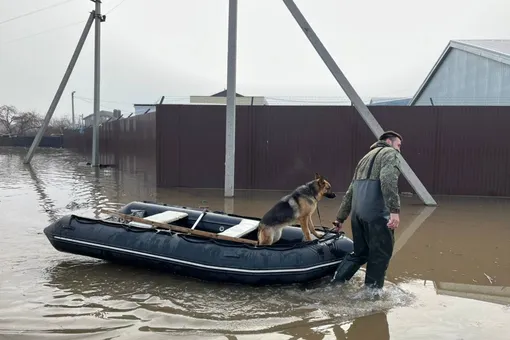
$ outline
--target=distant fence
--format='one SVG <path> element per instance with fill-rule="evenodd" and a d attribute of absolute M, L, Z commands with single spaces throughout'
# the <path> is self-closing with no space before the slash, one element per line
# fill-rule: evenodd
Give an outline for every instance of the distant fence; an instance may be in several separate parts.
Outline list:
<path fill-rule="evenodd" d="M 327 175 L 336 191 L 345 191 L 352 177 L 355 165 L 376 139 L 353 107 L 347 106 L 237 106 L 236 111 L 236 152 L 235 183 L 236 189 L 288 190 L 313 178 L 315 171 Z M 373 106 L 369 108 L 383 128 L 396 130 L 403 135 L 402 154 L 431 194 L 502 196 L 510 196 L 510 144 L 507 139 L 510 122 L 510 107 L 398 106 Z M 152 164 L 155 170 L 158 186 L 167 187 L 223 188 L 224 180 L 225 130 L 225 106 L 189 105 L 157 105 L 157 112 L 103 124 L 100 130 L 101 162 L 126 164 L 126 158 Z M 88 129 L 82 134 L 64 133 L 64 147 L 90 153 L 92 131 Z M 401 175 L 400 190 L 414 192 Z"/>
<path fill-rule="evenodd" d="M 155 170 L 157 158 L 156 129 L 156 113 L 150 113 L 148 114 L 117 120 L 102 124 L 99 129 L 100 163 L 105 164 L 112 164 L 122 169 L 131 171 L 142 168 L 135 163 L 140 163 L 144 169 Z M 64 130 L 64 148 L 73 149 L 90 157 L 92 152 L 92 127 L 81 130 Z"/>
<path fill-rule="evenodd" d="M 19 147 L 30 147 L 32 144 L 35 136 L 20 136 L 16 137 L 0 136 L 0 146 Z M 63 136 L 43 136 L 39 145 L 41 147 L 62 148 L 64 139 Z"/>

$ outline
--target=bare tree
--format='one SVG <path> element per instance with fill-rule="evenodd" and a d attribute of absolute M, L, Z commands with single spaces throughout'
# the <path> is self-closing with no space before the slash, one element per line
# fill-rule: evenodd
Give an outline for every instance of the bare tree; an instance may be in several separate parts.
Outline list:
<path fill-rule="evenodd" d="M 17 110 L 14 106 L 2 105 L 4 106 L 0 106 L 0 132 L 7 134 L 14 134 L 15 118 L 17 115 Z"/>
<path fill-rule="evenodd" d="M 62 117 L 60 118 L 53 118 L 51 119 L 49 128 L 50 128 L 57 131 L 62 134 L 65 129 L 70 129 L 72 128 L 72 124 L 71 120 L 67 117 Z"/>
<path fill-rule="evenodd" d="M 26 112 L 19 112 L 17 116 L 14 118 L 15 124 L 15 133 L 20 136 L 25 136 L 29 134 L 35 134 L 37 130 L 41 125 L 42 121 L 41 117 L 36 113 L 32 111 Z"/>
<path fill-rule="evenodd" d="M 41 119 L 38 114 L 32 111 L 24 112 L 19 112 L 15 106 L 4 105 L 0 107 L 0 129 L 4 133 L 11 135 L 16 135 L 23 136 L 35 129 L 37 129 L 41 124 Z"/>
<path fill-rule="evenodd" d="M 23 112 L 18 110 L 15 106 L 4 105 L 0 107 L 0 132 L 14 136 L 15 135 L 19 136 L 34 135 L 36 134 L 38 129 L 42 126 L 43 121 L 43 117 L 34 111 L 29 111 Z M 62 134 L 65 129 L 72 129 L 72 123 L 68 117 L 58 117 L 60 118 L 53 117 L 50 121 L 50 123 L 45 132 L 46 135 L 53 134 Z"/>

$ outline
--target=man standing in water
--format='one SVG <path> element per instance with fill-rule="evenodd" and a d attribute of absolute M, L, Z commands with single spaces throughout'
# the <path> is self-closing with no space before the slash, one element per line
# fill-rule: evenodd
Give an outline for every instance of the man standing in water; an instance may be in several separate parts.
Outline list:
<path fill-rule="evenodd" d="M 338 267 L 331 282 L 344 282 L 351 279 L 362 265 L 367 264 L 365 279 L 365 286 L 372 288 L 383 288 L 385 276 L 392 255 L 394 243 L 394 230 L 399 224 L 400 202 L 398 187 L 398 179 L 400 174 L 398 154 L 400 150 L 402 139 L 401 135 L 393 131 L 387 131 L 380 136 L 379 140 L 370 147 L 370 151 L 360 160 L 356 167 L 353 179 L 345 195 L 338 211 L 336 220 L 333 224 L 340 230 L 344 222 L 351 213 L 351 223 L 354 247 L 353 253 L 347 255 Z"/>

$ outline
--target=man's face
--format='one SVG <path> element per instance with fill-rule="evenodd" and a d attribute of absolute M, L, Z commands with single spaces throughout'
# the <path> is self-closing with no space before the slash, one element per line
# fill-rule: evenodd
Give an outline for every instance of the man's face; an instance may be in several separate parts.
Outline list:
<path fill-rule="evenodd" d="M 401 150 L 401 140 L 397 137 L 398 138 L 394 138 L 393 142 L 391 139 L 387 139 L 387 143 L 399 151 Z"/>

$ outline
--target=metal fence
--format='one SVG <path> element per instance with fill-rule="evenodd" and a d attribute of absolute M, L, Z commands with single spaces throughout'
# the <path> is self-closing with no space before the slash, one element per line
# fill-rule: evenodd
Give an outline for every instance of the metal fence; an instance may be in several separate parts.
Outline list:
<path fill-rule="evenodd" d="M 0 146 L 7 147 L 30 147 L 34 140 L 35 136 L 18 136 L 14 137 L 6 136 L 0 136 Z M 59 148 L 63 147 L 63 136 L 43 136 L 39 144 L 39 147 Z"/>
<path fill-rule="evenodd" d="M 236 111 L 236 152 L 235 185 L 237 189 L 289 190 L 313 178 L 315 171 L 328 177 L 336 191 L 346 191 L 357 162 L 376 139 L 352 106 L 237 106 Z M 510 144 L 507 139 L 510 122 L 510 107 L 400 106 L 371 106 L 371 111 L 384 129 L 396 130 L 403 135 L 402 154 L 431 194 L 499 196 L 510 196 Z M 157 105 L 157 112 L 103 124 L 100 130 L 100 145 L 101 161 L 125 166 L 127 158 L 153 167 L 158 186 L 166 187 L 222 188 L 224 181 L 225 133 L 225 105 Z M 64 134 L 64 146 L 90 153 L 91 133 L 90 129 L 81 134 Z M 406 180 L 401 176 L 399 190 L 413 192 Z"/>

